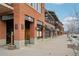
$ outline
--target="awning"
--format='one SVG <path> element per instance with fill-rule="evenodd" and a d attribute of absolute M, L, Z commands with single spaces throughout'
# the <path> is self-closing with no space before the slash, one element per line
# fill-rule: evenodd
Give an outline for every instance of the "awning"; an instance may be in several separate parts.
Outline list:
<path fill-rule="evenodd" d="M 37 23 L 39 25 L 43 25 L 43 22 L 42 22 L 38 20 Z"/>
<path fill-rule="evenodd" d="M 34 18 L 29 16 L 25 16 L 25 20 L 32 22 L 34 22 Z"/>
<path fill-rule="evenodd" d="M 12 11 L 14 8 L 13 7 L 9 5 L 4 3 L 5 4 L 0 4 L 0 13 L 9 12 L 7 11 Z"/>
<path fill-rule="evenodd" d="M 13 19 L 13 15 L 11 13 L 10 15 L 0 16 L 0 19 L 3 20 L 9 20 Z"/>

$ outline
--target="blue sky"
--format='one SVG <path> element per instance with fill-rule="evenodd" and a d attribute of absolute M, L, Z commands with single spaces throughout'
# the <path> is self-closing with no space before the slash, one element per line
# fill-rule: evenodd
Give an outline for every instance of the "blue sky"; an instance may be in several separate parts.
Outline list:
<path fill-rule="evenodd" d="M 79 11 L 79 4 L 77 3 L 57 3 L 59 4 L 55 3 L 48 3 L 46 4 L 45 5 L 46 9 L 48 10 L 55 11 L 56 14 L 60 21 L 63 23 L 64 27 L 64 31 L 67 31 L 68 30 L 67 23 L 68 25 L 68 20 L 71 20 L 76 17 L 73 17 L 73 12 L 75 9 L 78 13 Z"/>
<path fill-rule="evenodd" d="M 45 5 L 47 10 L 50 10 L 55 11 L 56 14 L 60 20 L 60 21 L 64 21 L 64 18 L 67 17 L 72 16 L 73 10 L 76 9 L 74 10 L 79 10 L 79 4 L 77 3 L 57 3 L 59 4 L 55 3 L 48 3 L 46 4 Z"/>

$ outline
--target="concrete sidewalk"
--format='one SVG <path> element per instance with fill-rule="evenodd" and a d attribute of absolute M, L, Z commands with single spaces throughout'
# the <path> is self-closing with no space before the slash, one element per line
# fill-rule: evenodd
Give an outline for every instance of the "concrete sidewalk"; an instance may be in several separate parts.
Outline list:
<path fill-rule="evenodd" d="M 2 48 L 0 48 L 0 55 L 3 55 L 1 56 L 5 55 L 18 56 L 73 56 L 74 54 L 72 49 L 68 48 L 67 47 L 67 43 L 68 43 L 67 39 L 68 39 L 66 35 L 61 35 L 63 36 L 59 36 L 55 38 L 51 39 L 45 39 L 42 41 L 40 41 L 36 44 L 35 45 L 31 45 L 24 47 L 20 49 L 13 50 L 9 50 Z"/>

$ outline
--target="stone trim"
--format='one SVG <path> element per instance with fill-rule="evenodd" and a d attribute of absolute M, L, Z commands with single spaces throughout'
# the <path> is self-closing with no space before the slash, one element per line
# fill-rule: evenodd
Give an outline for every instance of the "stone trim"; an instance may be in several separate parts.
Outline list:
<path fill-rule="evenodd" d="M 6 39 L 0 39 L 0 45 L 6 45 Z"/>
<path fill-rule="evenodd" d="M 25 40 L 14 40 L 14 45 L 17 47 L 15 48 L 20 48 L 25 46 Z"/>

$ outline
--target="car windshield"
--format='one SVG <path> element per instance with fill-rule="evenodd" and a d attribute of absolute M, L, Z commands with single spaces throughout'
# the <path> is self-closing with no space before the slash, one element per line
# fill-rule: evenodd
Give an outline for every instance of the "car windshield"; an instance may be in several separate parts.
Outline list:
<path fill-rule="evenodd" d="M 74 38 L 78 38 L 78 36 L 71 36 Z"/>

